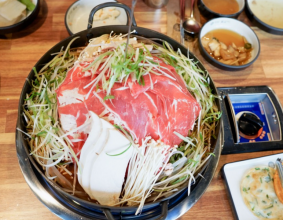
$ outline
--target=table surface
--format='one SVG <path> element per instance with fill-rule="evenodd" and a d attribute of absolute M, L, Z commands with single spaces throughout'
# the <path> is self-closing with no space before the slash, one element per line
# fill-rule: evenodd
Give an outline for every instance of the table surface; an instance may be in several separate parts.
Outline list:
<path fill-rule="evenodd" d="M 61 0 L 40 0 L 41 6 L 38 18 L 25 29 L 16 33 L 0 36 L 0 142 L 0 219 L 59 219 L 48 210 L 35 196 L 29 188 L 21 173 L 17 158 L 15 143 L 15 131 L 19 96 L 26 78 L 31 69 L 43 54 L 54 45 L 69 36 L 64 24 L 64 17 L 66 11 L 73 1 Z M 207 63 L 198 52 L 196 41 L 186 42 L 208 70 L 217 87 L 269 85 L 273 89 L 283 104 L 283 36 L 272 35 L 252 26 L 260 41 L 262 51 L 256 62 L 244 70 L 235 72 L 223 71 Z M 184 215 L 179 219 L 219 219 L 228 220 L 233 218 L 223 180 L 220 175 L 220 169 L 225 163 L 242 160 L 283 152 L 282 150 L 229 155 L 221 156 L 216 173 L 209 187 L 199 201 Z M 147 7 L 143 1 L 139 0 L 134 13 L 138 26 L 156 30 L 179 40 L 179 33 L 172 28 L 174 24 L 178 22 L 179 7 L 177 1 L 170 0 L 167 6 L 161 9 L 154 9 Z M 250 25 L 244 11 L 238 19 Z M 130 0 L 121 0 L 121 2 L 131 6 Z M 204 22 L 203 18 L 199 16 L 196 9 L 196 17 Z"/>

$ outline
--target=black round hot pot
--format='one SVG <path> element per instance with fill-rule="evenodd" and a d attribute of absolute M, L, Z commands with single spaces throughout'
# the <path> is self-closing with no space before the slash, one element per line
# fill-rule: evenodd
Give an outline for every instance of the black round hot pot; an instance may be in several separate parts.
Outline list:
<path fill-rule="evenodd" d="M 145 204 L 141 214 L 135 215 L 137 207 L 110 207 L 92 203 L 74 196 L 63 191 L 61 187 L 48 179 L 41 168 L 29 153 L 29 148 L 26 135 L 16 129 L 16 148 L 20 166 L 25 179 L 31 189 L 40 201 L 55 214 L 61 218 L 66 219 L 161 219 L 175 219 L 187 212 L 199 199 L 205 191 L 212 179 L 218 163 L 221 151 L 223 135 L 221 131 L 222 122 L 220 121 L 217 128 L 217 138 L 212 145 L 213 152 L 215 156 L 211 157 L 202 169 L 201 174 L 202 178 L 198 177 L 196 182 L 191 187 L 191 192 L 188 197 L 187 183 L 171 196 L 160 199 L 155 202 Z M 88 29 L 73 35 L 60 42 L 52 48 L 36 63 L 35 68 L 38 70 L 52 59 L 52 54 L 59 51 L 63 46 L 65 49 L 69 42 L 75 37 L 80 37 L 72 43 L 72 47 L 76 47 L 85 46 L 90 38 L 99 36 L 103 34 L 108 34 L 112 31 L 117 34 L 126 34 L 128 31 L 128 26 L 124 25 L 118 26 L 108 26 L 93 28 L 89 25 Z M 146 28 L 137 27 L 133 17 L 133 25 L 132 30 L 136 30 L 136 35 L 155 41 L 167 41 L 176 51 L 179 47 L 183 54 L 187 55 L 187 49 L 176 41 L 165 35 Z M 25 125 L 24 118 L 22 117 L 25 94 L 30 92 L 31 88 L 29 82 L 35 77 L 33 71 L 31 71 L 23 87 L 19 103 L 17 127 L 25 132 Z M 104 7 L 112 6 L 124 8 L 130 17 L 130 9 L 125 5 L 118 3 L 105 3 L 94 8 L 90 15 L 89 24 L 92 24 L 92 18 L 96 11 Z M 197 62 L 200 69 L 206 71 L 204 67 L 190 51 L 189 54 L 190 58 Z M 217 91 L 213 82 L 210 77 L 210 86 L 213 92 L 217 95 Z M 216 99 L 219 110 L 220 108 L 220 101 Z"/>

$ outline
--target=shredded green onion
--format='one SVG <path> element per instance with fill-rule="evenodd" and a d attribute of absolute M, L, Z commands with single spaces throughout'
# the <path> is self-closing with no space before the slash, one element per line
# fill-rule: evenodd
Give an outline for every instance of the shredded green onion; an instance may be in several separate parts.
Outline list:
<path fill-rule="evenodd" d="M 109 156 L 117 156 L 121 155 L 127 151 L 128 151 L 128 149 L 132 146 L 132 142 L 127 149 L 126 149 L 122 152 L 117 154 L 111 155 L 107 153 L 105 153 Z"/>

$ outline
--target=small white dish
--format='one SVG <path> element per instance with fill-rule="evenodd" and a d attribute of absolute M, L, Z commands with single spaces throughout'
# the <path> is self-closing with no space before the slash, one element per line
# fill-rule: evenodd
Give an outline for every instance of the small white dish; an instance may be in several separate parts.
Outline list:
<path fill-rule="evenodd" d="M 68 9 L 65 16 L 65 25 L 70 35 L 77 33 L 86 29 L 88 24 L 89 15 L 92 9 L 98 5 L 101 4 L 108 2 L 117 2 L 114 0 L 97 0 L 93 1 L 89 0 L 79 0 L 72 4 Z M 115 9 L 119 10 L 120 14 L 116 19 L 106 19 L 104 20 L 94 21 L 92 27 L 96 27 L 110 25 L 126 25 L 128 20 L 127 14 L 125 10 L 121 8 L 117 7 Z"/>
<path fill-rule="evenodd" d="M 222 171 L 224 175 L 225 180 L 231 201 L 233 205 L 232 207 L 235 215 L 235 219 L 240 220 L 258 220 L 258 219 L 248 208 L 245 204 L 241 194 L 240 184 L 243 176 L 248 170 L 261 165 L 268 166 L 269 161 L 270 162 L 274 162 L 274 164 L 278 157 L 279 158 L 283 158 L 283 153 L 279 154 L 277 154 L 263 157 L 257 158 L 225 164 Z"/>
<path fill-rule="evenodd" d="M 254 31 L 248 26 L 242 22 L 236 19 L 220 17 L 221 18 L 216 18 L 211 20 L 206 23 L 205 23 L 200 32 L 199 39 L 199 45 L 201 54 L 207 59 L 207 61 L 219 68 L 227 70 L 237 70 L 245 68 L 252 64 L 258 57 L 260 52 L 260 43 L 258 38 Z M 253 49 L 251 53 L 252 53 L 252 55 L 248 63 L 247 63 L 243 65 L 236 66 L 230 65 L 225 64 L 218 61 L 209 55 L 202 45 L 201 40 L 201 38 L 207 34 L 209 32 L 218 29 L 224 29 L 232 31 L 237 33 L 242 36 L 244 36 L 247 40 L 252 45 Z"/>

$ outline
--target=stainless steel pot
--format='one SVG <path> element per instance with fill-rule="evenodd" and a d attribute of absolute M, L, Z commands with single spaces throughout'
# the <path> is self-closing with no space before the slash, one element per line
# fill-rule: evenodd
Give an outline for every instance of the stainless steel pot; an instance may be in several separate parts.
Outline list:
<path fill-rule="evenodd" d="M 25 135 L 16 129 L 16 145 L 18 154 L 19 162 L 21 166 L 24 177 L 32 189 L 42 202 L 44 202 L 36 190 L 42 186 L 31 184 L 31 178 L 35 179 L 31 173 L 34 168 L 45 181 L 48 186 L 63 200 L 74 206 L 80 206 L 92 210 L 99 210 L 104 213 L 107 219 L 114 219 L 122 213 L 128 215 L 133 215 L 138 207 L 113 207 L 96 204 L 76 197 L 63 191 L 61 187 L 49 180 L 44 174 L 39 164 L 29 154 L 29 146 Z M 122 25 L 91 28 L 92 18 L 96 11 L 104 7 L 121 7 L 125 9 L 130 16 L 130 9 L 125 5 L 118 3 L 105 3 L 94 8 L 91 13 L 90 16 L 88 29 L 65 39 L 60 42 L 52 48 L 36 63 L 35 68 L 39 71 L 43 64 L 48 63 L 52 58 L 51 54 L 59 51 L 63 46 L 65 49 L 69 42 L 75 37 L 81 37 L 72 44 L 72 47 L 86 46 L 89 38 L 101 36 L 103 34 L 108 34 L 112 31 L 118 34 L 120 33 L 125 34 L 128 30 L 128 26 Z M 212 179 L 217 166 L 221 151 L 221 147 L 223 142 L 223 135 L 221 132 L 222 121 L 221 120 L 216 129 L 217 138 L 212 145 L 213 152 L 215 156 L 211 157 L 202 171 L 202 176 L 205 178 L 199 178 L 196 184 L 192 185 L 192 190 L 190 196 L 177 204 L 171 209 L 175 209 L 175 212 L 169 212 L 176 217 L 180 216 L 195 204 L 205 191 Z M 135 20 L 133 20 L 133 25 L 137 35 L 155 41 L 167 41 L 176 51 L 179 47 L 183 54 L 187 54 L 187 49 L 176 41 L 165 35 L 152 30 L 136 26 Z M 165 219 L 168 214 L 168 202 L 173 198 L 184 192 L 187 188 L 187 183 L 178 191 L 172 195 L 152 203 L 146 203 L 144 206 L 143 211 L 147 211 L 157 207 L 161 206 L 160 215 L 154 219 Z M 19 102 L 18 117 L 17 127 L 25 131 L 25 122 L 22 116 L 24 102 L 26 94 L 30 92 L 31 86 L 27 80 L 23 87 Z M 206 71 L 204 67 L 194 55 L 189 51 L 189 56 L 196 62 L 201 70 Z M 210 86 L 213 92 L 217 95 L 217 90 L 212 80 L 210 80 Z M 28 77 L 30 81 L 35 78 L 34 71 L 31 71 Z M 22 149 L 24 149 L 28 159 L 22 158 L 24 154 Z M 220 109 L 220 101 L 216 100 L 218 108 Z M 185 205 L 187 209 L 180 208 Z"/>

